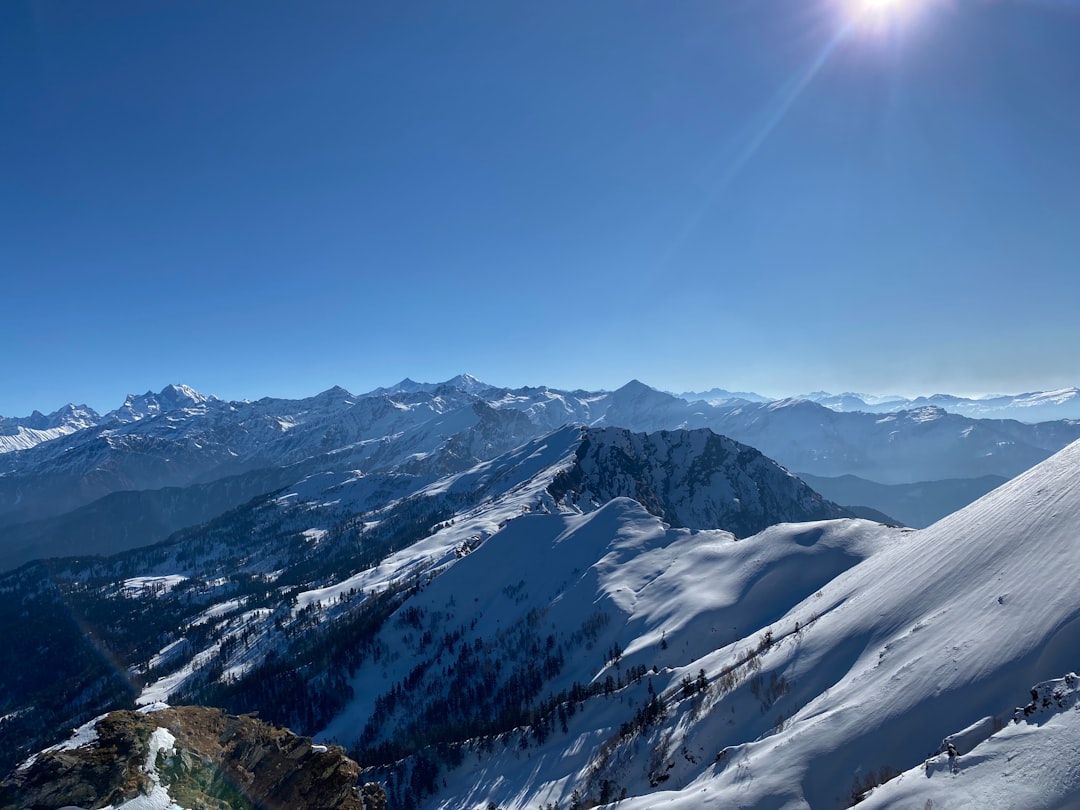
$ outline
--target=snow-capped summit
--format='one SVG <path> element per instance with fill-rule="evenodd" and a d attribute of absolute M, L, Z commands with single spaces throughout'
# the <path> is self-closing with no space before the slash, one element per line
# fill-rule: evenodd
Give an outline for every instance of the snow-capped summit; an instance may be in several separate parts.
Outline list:
<path fill-rule="evenodd" d="M 442 385 L 458 389 L 471 394 L 480 394 L 494 387 L 484 382 L 469 374 L 465 373 L 453 377 L 441 384 Z"/>
<path fill-rule="evenodd" d="M 216 401 L 216 397 L 202 394 L 189 386 L 182 384 L 169 384 L 156 396 L 159 402 L 170 410 L 204 404 L 212 401 Z"/>
<path fill-rule="evenodd" d="M 371 395 L 394 394 L 409 394 L 422 392 L 429 393 L 441 388 L 453 388 L 469 394 L 480 395 L 496 387 L 485 383 L 466 372 L 455 376 L 445 381 L 434 383 L 418 382 L 406 377 L 396 384 L 388 387 L 379 387 L 370 392 Z"/>
<path fill-rule="evenodd" d="M 70 403 L 47 415 L 35 410 L 27 417 L 18 418 L 0 417 L 0 453 L 29 449 L 34 446 L 97 424 L 101 419 L 100 415 L 87 405 L 75 405 Z"/>
<path fill-rule="evenodd" d="M 219 400 L 215 397 L 204 395 L 188 386 L 182 385 L 170 384 L 157 393 L 149 391 L 141 395 L 129 394 L 121 407 L 106 414 L 106 419 L 114 419 L 121 422 L 132 422 L 174 411 L 198 408 Z"/>

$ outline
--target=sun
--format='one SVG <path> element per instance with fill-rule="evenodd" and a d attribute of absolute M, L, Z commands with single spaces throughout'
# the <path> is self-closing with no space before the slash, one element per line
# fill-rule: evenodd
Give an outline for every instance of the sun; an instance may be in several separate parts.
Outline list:
<path fill-rule="evenodd" d="M 905 4 L 905 0 L 856 0 L 855 7 L 856 11 L 866 15 L 874 16 L 891 15 L 899 12 Z"/>
<path fill-rule="evenodd" d="M 875 28 L 889 28 L 911 14 L 919 4 L 921 0 L 848 0 L 847 5 L 851 16 L 855 22 Z"/>

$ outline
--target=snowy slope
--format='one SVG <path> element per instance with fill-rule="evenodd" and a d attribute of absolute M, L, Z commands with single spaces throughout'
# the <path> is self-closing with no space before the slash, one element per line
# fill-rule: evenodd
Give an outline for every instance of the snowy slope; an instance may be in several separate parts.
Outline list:
<path fill-rule="evenodd" d="M 932 776 L 923 787 L 916 769 L 872 799 L 884 806 L 1015 807 L 1033 796 L 1040 807 L 1080 807 L 1080 768 L 1075 767 L 1076 709 L 1012 717 L 1034 686 L 1074 671 L 1080 638 L 1080 442 L 968 507 L 922 531 L 891 530 L 856 520 L 777 528 L 728 546 L 739 554 L 775 553 L 736 561 L 687 558 L 688 567 L 673 568 L 674 554 L 641 579 L 629 559 L 610 569 L 619 582 L 614 590 L 589 583 L 575 602 L 614 608 L 601 643 L 617 633 L 624 668 L 638 662 L 660 669 L 651 679 L 664 698 L 663 719 L 622 735 L 617 724 L 648 698 L 641 684 L 581 706 L 565 735 L 555 734 L 534 749 L 512 745 L 483 750 L 428 803 L 440 807 L 475 807 L 490 799 L 506 809 L 533 806 L 539 801 L 570 801 L 572 792 L 596 801 L 602 786 L 628 791 L 623 807 L 844 807 L 881 777 L 923 767 Z M 611 504 L 630 525 L 604 527 L 613 546 L 629 535 L 642 538 L 632 559 L 644 560 L 689 539 L 663 541 L 660 527 L 648 530 L 619 502 Z M 827 561 L 838 545 L 845 564 L 807 566 L 797 550 L 813 549 Z M 941 773 L 943 740 L 958 740 L 958 772 Z M 679 677 L 705 671 L 707 690 L 681 690 Z M 595 679 L 603 672 L 593 654 L 578 663 L 579 675 Z M 515 561 L 530 595 L 533 557 Z M 890 795 L 918 797 L 918 804 L 892 804 Z M 704 598 L 719 592 L 726 608 Z M 697 536 L 706 547 L 723 541 Z M 601 584 L 602 561 L 592 575 Z"/>
<path fill-rule="evenodd" d="M 999 715 L 945 739 L 946 750 L 869 793 L 864 808 L 910 807 L 949 810 L 956 808 L 1025 808 L 1029 810 L 1075 810 L 1080 804 L 1077 752 L 1080 748 L 1080 711 L 1076 711 L 1080 694 L 1080 680 L 1075 673 L 1035 685 L 1029 693 L 1017 692 L 1017 709 L 1006 707 Z M 956 753 L 951 755 L 946 746 L 953 743 Z"/>
<path fill-rule="evenodd" d="M 777 599 L 794 604 L 869 554 L 879 539 L 901 532 L 856 520 L 778 526 L 753 541 L 737 541 L 729 532 L 671 529 L 633 500 L 620 496 L 585 514 L 529 514 L 511 522 L 402 606 L 398 616 L 419 615 L 424 629 L 467 627 L 456 643 L 483 649 L 488 660 L 501 662 L 504 669 L 531 664 L 522 658 L 536 638 L 550 649 L 566 642 L 567 672 L 554 678 L 546 688 L 555 691 L 577 681 L 588 684 L 617 672 L 605 650 L 617 642 L 623 650 L 617 667 L 675 666 L 711 652 L 719 638 L 728 641 L 744 626 L 755 627 L 777 615 Z M 455 656 L 434 648 L 411 622 L 390 623 L 381 640 L 386 647 L 382 663 L 360 673 L 353 685 L 359 699 L 330 725 L 324 735 L 351 743 L 350 734 L 363 726 L 379 693 L 403 679 L 426 657 L 437 672 Z M 421 695 L 399 719 L 405 722 L 447 684 L 435 674 L 414 691 Z"/>
<path fill-rule="evenodd" d="M 740 778 L 735 767 L 701 773 L 695 781 L 720 803 L 739 794 L 741 802 L 765 804 L 802 797 L 816 808 L 834 800 L 837 787 L 884 765 L 902 769 L 917 764 L 941 739 L 1009 706 L 1028 686 L 1072 670 L 1080 643 L 1080 582 L 1076 575 L 1080 557 L 1080 444 L 1076 444 L 972 505 L 848 572 L 823 589 L 819 619 L 806 635 L 802 650 L 792 646 L 765 663 L 762 674 L 778 673 L 829 692 L 795 711 L 784 731 L 761 740 L 741 742 L 731 758 L 762 763 L 753 782 Z M 790 612 L 789 621 L 805 617 L 808 605 Z"/>
<path fill-rule="evenodd" d="M 611 429 L 586 429 L 569 426 L 467 470 L 429 482 L 416 475 L 364 475 L 359 472 L 315 474 L 280 492 L 273 500 L 253 507 L 246 521 L 256 525 L 246 530 L 263 553 L 239 559 L 207 554 L 201 563 L 194 563 L 185 543 L 158 551 L 159 562 L 145 573 L 210 580 L 224 572 L 264 573 L 282 566 L 288 579 L 288 565 L 311 567 L 304 562 L 278 563 L 275 559 L 290 559 L 298 540 L 306 554 L 317 553 L 328 562 L 341 553 L 343 565 L 356 567 L 356 542 L 363 551 L 387 542 L 386 556 L 352 574 L 295 593 L 293 615 L 310 608 L 323 612 L 319 621 L 328 623 L 347 610 L 340 605 L 343 595 L 383 591 L 421 577 L 432 577 L 466 557 L 520 517 L 537 513 L 590 513 L 604 507 L 608 500 L 634 494 L 639 484 L 622 469 L 604 484 L 605 499 L 567 498 L 568 491 L 555 484 L 585 458 L 587 471 L 576 479 L 590 492 L 600 491 L 600 471 L 589 463 L 590 454 L 605 458 L 634 446 L 656 480 L 684 481 L 697 474 L 706 485 L 693 499 L 694 509 L 673 494 L 647 504 L 655 511 L 675 511 L 691 520 L 708 516 L 741 529 L 749 521 L 764 523 L 803 518 L 809 508 L 821 514 L 839 514 L 839 510 L 781 468 L 752 450 L 704 432 L 668 432 L 645 437 Z M 211 635 L 201 648 L 194 666 L 171 667 L 165 657 L 150 667 L 161 671 L 139 699 L 147 703 L 168 698 L 216 655 L 218 639 Z M 254 644 L 224 662 L 236 672 L 249 670 L 273 645 L 269 642 Z M 247 625 L 237 629 L 274 635 L 268 613 L 249 612 Z M 394 538 L 397 526 L 416 514 L 423 518 L 403 548 Z M 729 480 L 755 495 L 744 504 L 730 504 Z M 202 547 L 207 542 L 196 533 L 193 539 Z M 728 453 L 716 453 L 716 440 Z"/>

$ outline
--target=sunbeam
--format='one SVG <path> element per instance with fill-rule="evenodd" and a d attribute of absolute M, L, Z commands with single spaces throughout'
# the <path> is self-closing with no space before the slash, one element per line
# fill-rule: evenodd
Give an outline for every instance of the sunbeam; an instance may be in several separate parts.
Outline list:
<path fill-rule="evenodd" d="M 852 28 L 850 21 L 839 28 L 806 67 L 798 72 L 778 90 L 763 112 L 761 125 L 756 128 L 700 204 L 691 214 L 663 254 L 659 264 L 660 269 L 667 267 L 684 243 L 699 226 L 711 207 L 752 159 L 769 137 L 782 122 L 795 103 L 825 65 Z"/>

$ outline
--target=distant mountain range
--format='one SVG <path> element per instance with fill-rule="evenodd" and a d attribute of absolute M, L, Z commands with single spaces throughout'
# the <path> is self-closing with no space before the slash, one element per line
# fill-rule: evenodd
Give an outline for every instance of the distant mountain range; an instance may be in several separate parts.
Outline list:
<path fill-rule="evenodd" d="M 702 401 L 714 406 L 731 406 L 741 402 L 764 404 L 774 402 L 806 400 L 840 412 L 891 413 L 933 406 L 947 412 L 980 419 L 1013 419 L 1029 423 L 1067 419 L 1080 421 L 1080 389 L 1074 387 L 1049 391 L 971 398 L 942 394 L 912 398 L 849 393 L 837 394 L 821 391 L 780 399 L 771 398 L 752 392 L 732 391 L 716 388 L 701 392 L 686 392 L 672 395 L 691 402 Z M 120 407 L 103 415 L 84 405 L 69 404 L 48 415 L 35 411 L 28 417 L 0 417 L 0 453 L 13 452 L 86 428 L 115 421 L 130 422 L 167 412 L 193 408 L 221 401 L 212 396 L 204 395 L 185 385 L 170 385 L 158 393 L 149 391 L 141 395 L 129 395 Z M 510 391 L 483 382 L 468 374 L 462 374 L 441 383 L 419 383 L 407 378 L 392 386 L 375 389 L 362 397 L 427 393 L 449 388 L 482 397 L 488 391 Z M 542 387 L 517 389 L 524 392 L 546 390 Z M 594 392 L 601 397 L 609 392 Z M 284 402 L 289 400 L 262 400 Z M 581 394 L 586 392 L 560 392 Z"/>
<path fill-rule="evenodd" d="M 339 470 L 403 474 L 431 480 L 494 457 L 563 425 L 610 426 L 638 432 L 705 428 L 755 448 L 791 470 L 828 478 L 850 475 L 881 484 L 910 484 L 947 479 L 1010 478 L 1080 437 L 1080 421 L 1064 420 L 1035 424 L 960 416 L 933 405 L 884 414 L 837 411 L 803 398 L 754 403 L 741 399 L 713 404 L 683 399 L 633 381 L 614 391 L 566 391 L 544 387 L 501 388 L 465 375 L 438 384 L 405 381 L 361 396 L 336 387 L 309 398 L 227 402 L 178 384 L 127 399 L 121 407 L 102 416 L 86 408 L 69 407 L 51 415 L 5 421 L 11 451 L 0 454 L 0 568 L 39 557 L 77 553 L 109 553 L 163 540 L 176 530 L 209 520 L 233 507 L 308 475 Z M 874 500 L 844 503 L 849 507 L 868 507 L 889 517 L 895 501 L 883 490 L 864 489 Z M 920 521 L 945 515 L 941 505 L 922 509 Z"/>
<path fill-rule="evenodd" d="M 832 410 L 845 412 L 890 413 L 927 407 L 937 407 L 947 412 L 980 419 L 1011 419 L 1031 423 L 1064 419 L 1080 420 L 1080 389 L 1072 387 L 1055 390 L 1032 392 L 1013 395 L 995 395 L 973 398 L 942 394 L 910 398 L 898 396 L 849 393 L 836 394 L 820 391 L 800 395 L 794 398 L 818 403 Z M 761 403 L 776 401 L 752 392 L 732 392 L 721 389 L 713 389 L 705 392 L 684 392 L 677 396 L 690 401 L 701 400 L 714 404 L 728 404 L 738 400 Z"/>
<path fill-rule="evenodd" d="M 101 416 L 86 405 L 76 406 L 70 404 L 46 416 L 35 410 L 30 416 L 21 418 L 0 417 L 0 454 L 30 448 L 40 443 L 54 439 L 97 424 L 101 421 Z"/>

